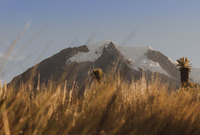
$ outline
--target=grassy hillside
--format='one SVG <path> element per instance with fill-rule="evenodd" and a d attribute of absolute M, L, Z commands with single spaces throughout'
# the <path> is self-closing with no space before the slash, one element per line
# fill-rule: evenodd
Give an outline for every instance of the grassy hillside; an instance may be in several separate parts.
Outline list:
<path fill-rule="evenodd" d="M 200 135 L 200 103 L 198 97 L 198 90 L 184 91 L 179 91 L 169 90 L 167 85 L 161 84 L 156 80 L 148 84 L 143 80 L 136 82 L 128 83 L 119 79 L 121 78 L 112 79 L 112 77 L 107 77 L 100 84 L 97 82 L 92 82 L 91 86 L 86 89 L 83 97 L 79 98 L 77 94 L 78 88 L 74 87 L 72 90 L 68 90 L 63 87 L 52 88 L 50 83 L 46 89 L 46 87 L 38 88 L 35 93 L 29 84 L 22 84 L 21 89 L 18 93 L 13 89 L 6 89 L 3 85 L 0 89 L 0 105 L 1 109 L 0 120 L 0 135 L 7 134 L 17 135 L 21 134 L 28 135 L 76 135 L 143 135 Z"/>

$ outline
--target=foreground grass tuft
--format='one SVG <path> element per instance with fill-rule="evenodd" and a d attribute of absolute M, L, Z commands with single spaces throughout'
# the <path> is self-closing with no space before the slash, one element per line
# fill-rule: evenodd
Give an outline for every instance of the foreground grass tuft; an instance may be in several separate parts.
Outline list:
<path fill-rule="evenodd" d="M 108 77 L 106 80 L 102 80 L 101 85 L 97 82 L 93 82 L 90 87 L 86 89 L 83 97 L 78 97 L 75 89 L 68 90 L 64 87 L 58 87 L 53 90 L 51 86 L 46 89 L 41 89 L 36 93 L 31 90 L 31 86 L 22 85 L 21 90 L 17 92 L 13 89 L 5 90 L 4 86 L 0 88 L 1 92 L 0 101 L 1 105 L 0 126 L 0 134 L 7 134 L 8 132 L 13 135 L 17 134 L 32 135 L 45 135 L 43 134 L 54 135 L 60 134 L 67 135 L 94 135 L 98 134 L 103 135 L 123 135 L 127 134 L 136 135 L 181 135 L 185 134 L 192 135 L 200 135 L 200 103 L 198 99 L 198 94 L 197 90 L 189 91 L 190 92 L 168 90 L 168 86 L 155 82 L 147 84 L 143 81 L 134 82 L 130 84 L 119 79 L 121 78 L 113 79 Z M 9 125 L 5 124 L 5 119 L 7 119 Z"/>

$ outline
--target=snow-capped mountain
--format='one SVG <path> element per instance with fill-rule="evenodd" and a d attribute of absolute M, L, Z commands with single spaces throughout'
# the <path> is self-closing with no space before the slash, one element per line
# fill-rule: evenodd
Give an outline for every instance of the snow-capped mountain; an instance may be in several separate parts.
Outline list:
<path fill-rule="evenodd" d="M 99 58 L 102 54 L 103 51 L 102 51 L 106 46 L 106 49 L 111 42 L 117 50 L 124 56 L 126 60 L 128 60 L 131 68 L 137 70 L 141 69 L 146 70 L 150 70 L 148 71 L 163 73 L 163 74 L 168 75 L 168 73 L 160 67 L 159 63 L 157 62 L 155 62 L 147 58 L 146 53 L 147 55 L 148 51 L 153 50 L 152 48 L 148 46 L 146 47 L 125 47 L 121 46 L 116 43 L 109 41 L 111 40 L 105 40 L 107 41 L 98 42 L 93 44 L 87 45 L 89 52 L 80 52 L 74 56 L 69 59 L 69 61 L 80 62 L 85 62 L 89 61 L 93 62 Z"/>
<path fill-rule="evenodd" d="M 78 86 L 84 89 L 85 85 L 90 78 L 90 74 L 93 68 L 101 68 L 107 74 L 111 68 L 115 67 L 116 71 L 120 73 L 124 79 L 132 81 L 132 79 L 137 80 L 141 78 L 142 74 L 146 77 L 147 81 L 151 80 L 153 75 L 154 78 L 158 76 L 162 82 L 167 82 L 174 86 L 178 88 L 180 85 L 180 75 L 175 63 L 165 55 L 158 51 L 154 50 L 150 46 L 144 47 L 126 47 L 118 45 L 118 44 L 108 40 L 72 48 L 68 48 L 63 50 L 49 58 L 46 59 L 29 69 L 27 71 L 13 79 L 10 84 L 19 86 L 21 82 L 27 83 L 31 79 L 35 87 L 37 86 L 39 77 L 39 84 L 45 83 L 46 85 L 50 79 L 57 84 L 60 83 L 64 83 L 67 79 L 67 86 L 69 90 L 73 86 L 73 82 L 76 81 Z M 191 77 L 195 82 L 200 82 L 200 77 L 196 76 L 200 73 L 200 69 L 192 69 Z"/>

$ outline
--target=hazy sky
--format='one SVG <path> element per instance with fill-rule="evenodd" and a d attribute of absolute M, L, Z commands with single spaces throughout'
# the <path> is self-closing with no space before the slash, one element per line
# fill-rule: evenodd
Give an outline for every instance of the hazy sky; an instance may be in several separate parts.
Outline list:
<path fill-rule="evenodd" d="M 7 50 L 15 39 L 28 23 L 30 26 L 19 39 L 12 53 L 11 57 L 6 61 L 6 65 L 0 79 L 8 81 L 14 76 L 20 74 L 33 65 L 67 47 L 81 45 L 90 42 L 95 42 L 103 40 L 111 40 L 119 44 L 129 46 L 151 46 L 152 48 L 161 52 L 174 60 L 185 55 L 190 59 L 193 66 L 200 67 L 200 63 L 199 59 L 200 55 L 200 1 L 198 0 L 0 0 L 0 56 L 1 60 L 0 68 L 2 67 L 3 59 Z"/>

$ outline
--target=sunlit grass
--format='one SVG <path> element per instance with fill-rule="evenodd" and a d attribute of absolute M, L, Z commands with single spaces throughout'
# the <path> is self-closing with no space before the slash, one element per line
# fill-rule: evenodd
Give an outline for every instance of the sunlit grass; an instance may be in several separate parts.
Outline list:
<path fill-rule="evenodd" d="M 46 89 L 40 89 L 36 92 L 32 91 L 31 86 L 26 84 L 22 85 L 19 91 L 17 93 L 14 88 L 6 90 L 5 87 L 1 87 L 1 91 L 2 95 L 0 100 L 4 107 L 1 104 L 0 129 L 0 134 L 5 134 L 5 129 L 9 128 L 10 134 L 33 134 L 31 135 L 50 134 L 86 134 L 84 135 L 93 134 L 117 134 L 150 135 L 165 134 L 169 135 L 198 134 L 200 133 L 200 104 L 198 100 L 197 91 L 189 92 L 184 91 L 176 92 L 178 91 L 169 90 L 167 86 L 156 81 L 150 84 L 147 84 L 143 81 L 128 83 L 119 78 L 112 79 L 112 77 L 106 77 L 100 84 L 94 81 L 89 88 L 86 88 L 84 95 L 78 98 L 77 93 L 78 89 L 67 90 L 66 87 L 58 87 L 54 90 L 51 86 Z M 7 119 L 10 126 L 6 125 L 3 110 L 7 110 Z"/>

